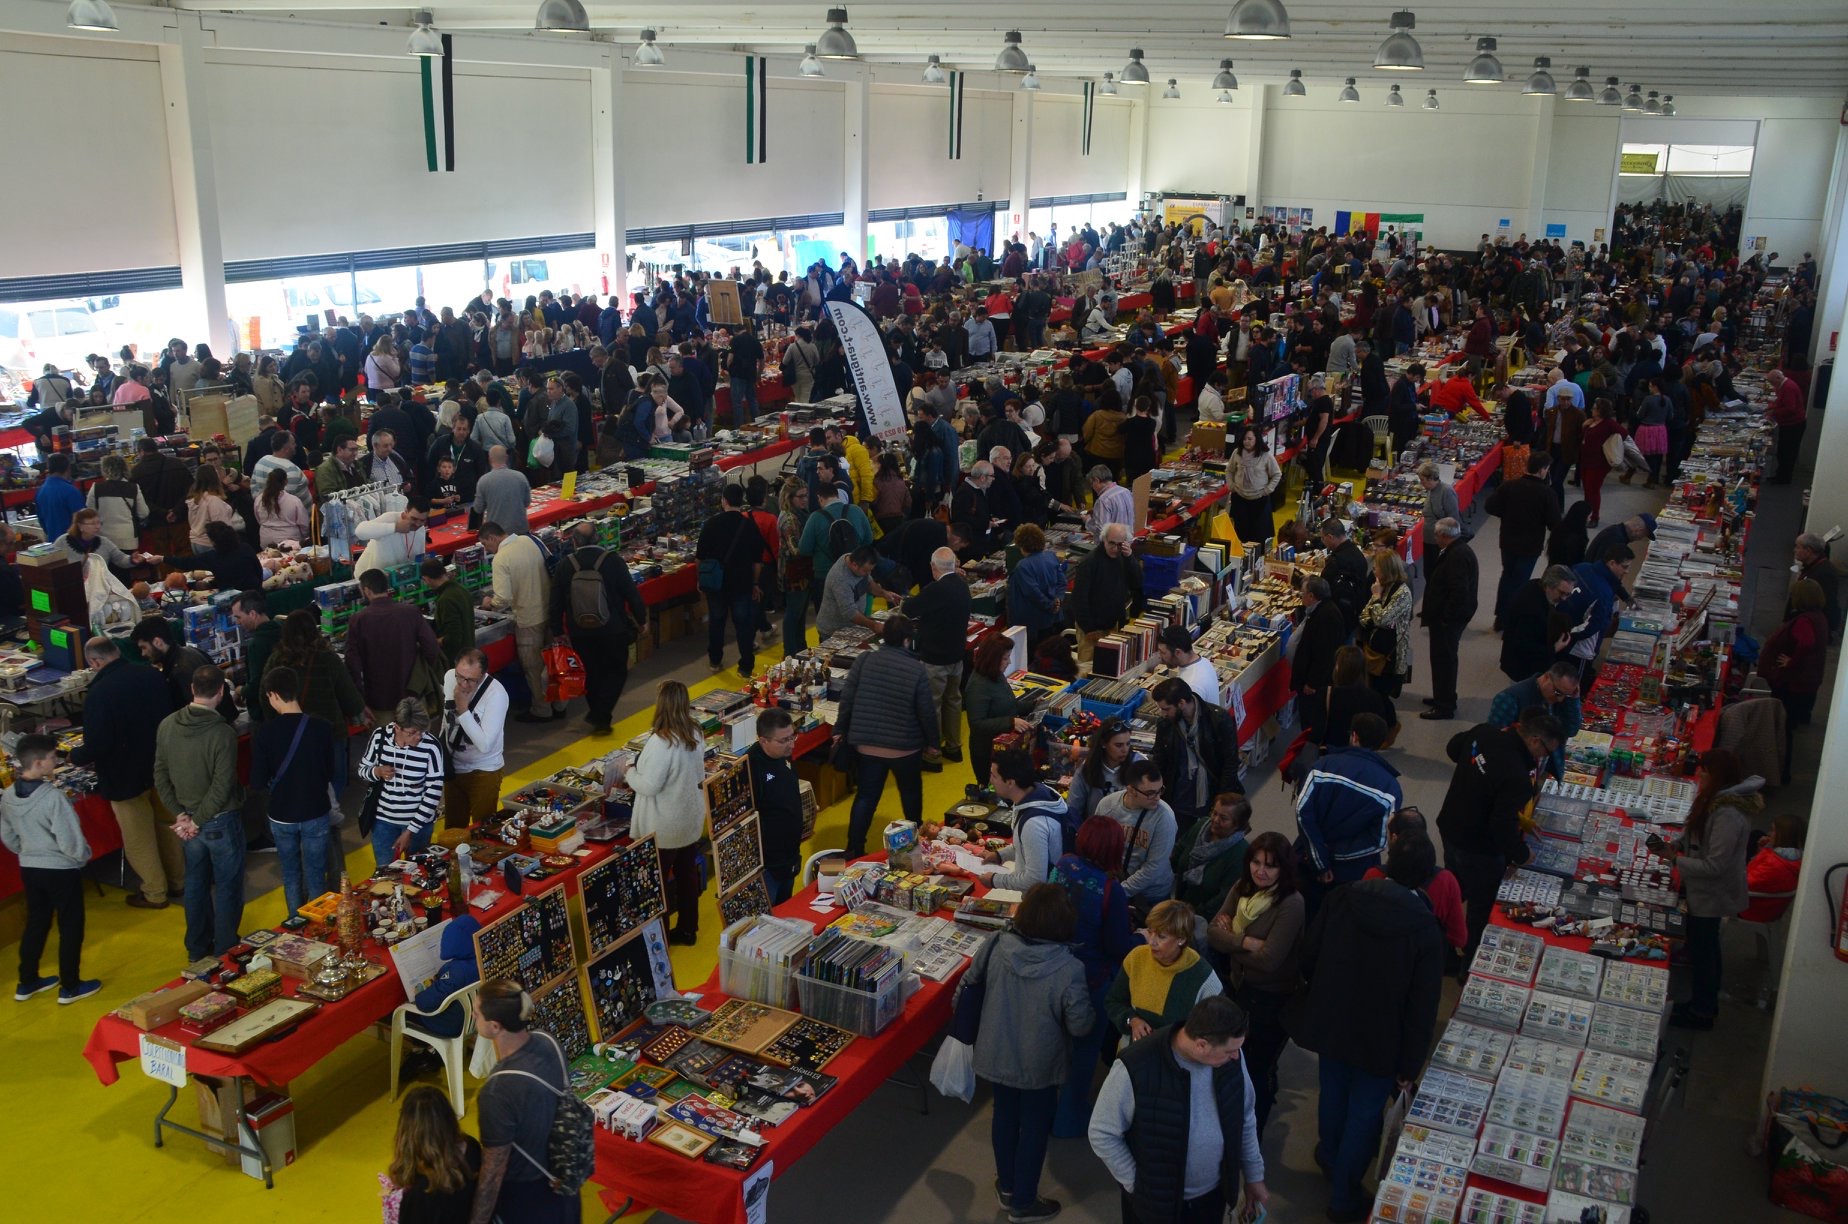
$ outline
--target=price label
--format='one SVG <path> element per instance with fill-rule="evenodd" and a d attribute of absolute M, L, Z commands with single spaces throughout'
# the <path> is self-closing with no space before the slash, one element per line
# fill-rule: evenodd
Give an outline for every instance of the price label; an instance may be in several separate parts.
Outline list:
<path fill-rule="evenodd" d="M 145 1032 L 140 1035 L 140 1063 L 143 1073 L 149 1077 L 177 1088 L 183 1088 L 187 1085 L 186 1048 L 179 1043 Z"/>
<path fill-rule="evenodd" d="M 1230 704 L 1235 727 L 1243 724 L 1246 719 L 1246 711 L 1241 687 L 1235 679 L 1230 686 Z"/>

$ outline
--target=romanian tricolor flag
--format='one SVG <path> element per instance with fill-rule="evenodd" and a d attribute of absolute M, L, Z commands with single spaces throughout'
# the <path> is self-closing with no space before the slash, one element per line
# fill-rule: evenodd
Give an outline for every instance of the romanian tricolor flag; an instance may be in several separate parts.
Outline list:
<path fill-rule="evenodd" d="M 1381 220 L 1381 213 L 1359 213 L 1347 211 L 1337 211 L 1335 215 L 1334 235 L 1339 236 L 1364 232 L 1377 235 Z"/>

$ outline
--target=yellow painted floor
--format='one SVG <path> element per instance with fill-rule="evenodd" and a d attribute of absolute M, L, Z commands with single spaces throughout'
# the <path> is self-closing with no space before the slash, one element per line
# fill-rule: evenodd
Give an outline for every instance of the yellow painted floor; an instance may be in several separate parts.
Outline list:
<path fill-rule="evenodd" d="M 115 1086 L 101 1086 L 80 1051 L 96 1019 L 127 998 L 171 980 L 183 962 L 181 908 L 149 913 L 126 908 L 121 891 L 110 888 L 102 899 L 89 892 L 83 972 L 104 981 L 102 993 L 76 1005 L 58 1006 L 52 992 L 22 1004 L 0 995 L 0 1148 L 7 1155 L 9 1201 L 0 1218 L 32 1220 L 70 1216 L 76 1208 L 101 1211 L 111 1220 L 156 1224 L 267 1220 L 359 1222 L 378 1219 L 376 1176 L 388 1163 L 397 1109 L 387 1098 L 387 1047 L 366 1034 L 344 1045 L 290 1087 L 296 1103 L 297 1164 L 279 1171 L 270 1192 L 198 1141 L 170 1134 L 163 1149 L 154 1148 L 152 1121 L 168 1090 L 126 1062 Z M 715 969 L 718 922 L 712 890 L 703 896 L 699 946 L 671 949 L 681 987 L 702 983 Z M 614 741 L 586 738 L 505 778 L 506 790 L 605 754 Z M 971 779 L 968 765 L 946 762 L 943 773 L 925 775 L 925 811 L 944 811 Z M 849 800 L 822 811 L 810 850 L 844 845 Z M 279 922 L 285 914 L 279 890 L 251 901 L 244 914 L 247 930 Z M 729 669 L 690 685 L 694 692 L 742 683 Z M 618 742 L 647 727 L 646 710 L 618 724 Z M 355 878 L 370 874 L 370 850 L 362 848 L 348 856 Z M 196 1126 L 196 1107 L 184 1093 L 170 1116 Z M 584 1220 L 601 1221 L 607 1214 L 587 1187 Z M 13 944 L 0 949 L 7 984 L 17 979 Z M 886 805 L 897 814 L 896 793 L 888 787 Z M 759 660 L 773 662 L 781 650 L 773 646 Z M 471 1104 L 478 1084 L 467 1082 Z"/>

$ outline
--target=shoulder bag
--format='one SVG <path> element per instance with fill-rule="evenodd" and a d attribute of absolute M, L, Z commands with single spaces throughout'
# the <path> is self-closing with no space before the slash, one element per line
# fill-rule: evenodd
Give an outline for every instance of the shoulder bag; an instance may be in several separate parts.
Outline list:
<path fill-rule="evenodd" d="M 368 780 L 368 790 L 357 817 L 357 827 L 362 837 L 369 837 L 376 820 L 385 782 L 374 778 Z M 382 737 L 388 734 L 388 727 L 379 727 L 373 731 L 373 742 L 368 745 L 367 752 L 375 755 L 382 746 Z"/>

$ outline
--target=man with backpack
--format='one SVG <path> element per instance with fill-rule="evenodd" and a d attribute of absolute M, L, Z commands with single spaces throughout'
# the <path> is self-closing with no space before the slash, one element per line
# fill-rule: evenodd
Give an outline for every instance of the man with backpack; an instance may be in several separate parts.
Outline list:
<path fill-rule="evenodd" d="M 872 524 L 862 509 L 851 504 L 846 485 L 824 485 L 817 490 L 814 510 L 810 515 L 798 544 L 798 554 L 813 559 L 813 573 L 824 578 L 832 569 L 837 558 L 850 554 L 860 547 L 872 545 Z M 810 583 L 811 599 L 818 615 L 821 609 L 824 582 Z"/>
<path fill-rule="evenodd" d="M 477 1102 L 482 1158 L 469 1219 L 475 1224 L 564 1224 L 580 1219 L 579 1193 L 594 1164 L 594 1115 L 568 1091 L 567 1061 L 555 1037 L 532 1029 L 533 1001 L 517 982 L 505 978 L 486 981 L 474 1001 L 477 1032 L 494 1045 L 498 1063 L 482 1085 Z"/>
<path fill-rule="evenodd" d="M 647 621 L 647 608 L 620 553 L 599 544 L 595 525 L 582 521 L 570 535 L 571 550 L 557 562 L 553 570 L 551 614 L 554 630 L 568 639 L 584 665 L 588 723 L 592 736 L 611 735 L 613 710 L 626 685 L 630 645 Z"/>

